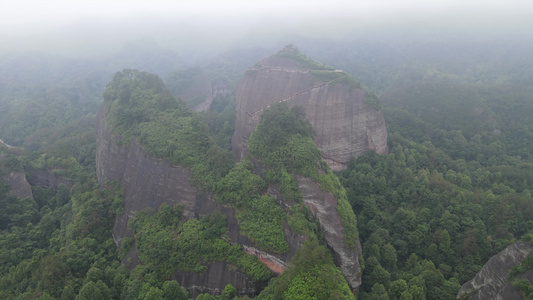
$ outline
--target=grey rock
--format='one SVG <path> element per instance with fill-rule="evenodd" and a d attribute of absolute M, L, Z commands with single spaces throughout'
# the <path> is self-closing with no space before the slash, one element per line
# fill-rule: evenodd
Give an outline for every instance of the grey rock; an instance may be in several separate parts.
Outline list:
<path fill-rule="evenodd" d="M 66 187 L 71 188 L 72 184 L 66 176 L 59 175 L 54 171 L 61 170 L 59 169 L 51 169 L 43 170 L 31 169 L 27 171 L 27 179 L 30 184 L 40 186 L 46 188 L 50 188 L 57 191 L 59 184 L 64 184 Z"/>
<path fill-rule="evenodd" d="M 457 299 L 482 300 L 492 299 L 497 300 L 522 299 L 520 291 L 509 282 L 507 277 L 512 267 L 519 265 L 526 256 L 533 251 L 533 244 L 519 241 L 509 246 L 505 249 L 491 258 L 476 275 L 473 279 L 463 284 L 457 296 Z M 529 270 L 524 274 L 516 278 L 524 278 L 533 283 L 533 270 Z"/>
<path fill-rule="evenodd" d="M 5 184 L 11 186 L 9 193 L 15 196 L 20 198 L 24 198 L 28 197 L 33 199 L 33 196 L 30 184 L 28 182 L 24 171 L 10 171 L 1 177 L 1 181 Z"/>
<path fill-rule="evenodd" d="M 304 204 L 309 207 L 314 216 L 319 220 L 321 229 L 325 239 L 329 247 L 333 251 L 336 263 L 340 268 L 352 291 L 356 291 L 361 284 L 361 268 L 359 260 L 359 255 L 361 255 L 361 247 L 351 250 L 344 243 L 344 228 L 342 224 L 341 219 L 337 211 L 337 199 L 330 193 L 322 191 L 317 183 L 306 177 L 297 176 L 298 185 L 301 190 Z"/>

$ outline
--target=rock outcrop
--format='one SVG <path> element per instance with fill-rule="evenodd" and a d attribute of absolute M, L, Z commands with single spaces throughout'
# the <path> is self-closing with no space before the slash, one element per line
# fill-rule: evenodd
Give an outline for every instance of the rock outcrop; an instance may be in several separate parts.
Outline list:
<path fill-rule="evenodd" d="M 28 197 L 33 199 L 33 196 L 31 187 L 27 180 L 24 170 L 20 169 L 3 170 L 5 173 L 0 176 L 0 181 L 9 186 L 10 186 L 9 193 L 17 197 L 22 198 Z M 9 153 L 16 156 L 20 152 L 24 149 L 9 145 L 0 139 L 0 162 L 5 159 L 7 154 Z"/>
<path fill-rule="evenodd" d="M 238 157 L 242 157 L 246 150 L 248 140 L 258 121 L 262 111 L 273 103 L 286 102 L 289 106 L 300 105 L 305 109 L 306 117 L 311 123 L 316 133 L 314 140 L 323 157 L 334 171 L 344 170 L 351 157 L 356 157 L 369 150 L 374 150 L 381 154 L 388 152 L 387 141 L 387 132 L 382 112 L 371 107 L 368 103 L 371 97 L 364 89 L 360 87 L 344 72 L 324 67 L 308 66 L 290 57 L 302 55 L 296 49 L 288 47 L 279 53 L 287 55 L 276 55 L 263 59 L 247 72 L 240 82 L 236 94 L 236 119 L 235 130 L 232 140 L 232 148 Z"/>
<path fill-rule="evenodd" d="M 516 242 L 505 249 L 496 255 L 490 258 L 489 260 L 472 280 L 463 284 L 457 296 L 457 299 L 484 300 L 485 299 L 499 300 L 514 299 L 522 299 L 520 292 L 508 279 L 509 272 L 513 266 L 519 265 L 526 256 L 533 252 L 533 244 L 526 242 Z M 524 274 L 517 276 L 517 279 L 524 278 L 533 284 L 533 270 L 529 270 Z"/>
<path fill-rule="evenodd" d="M 224 205 L 216 201 L 214 195 L 190 183 L 191 169 L 162 159 L 157 159 L 150 155 L 136 137 L 126 139 L 112 133 L 111 129 L 106 122 L 114 122 L 112 113 L 106 117 L 106 105 L 114 105 L 113 96 L 120 95 L 119 99 L 125 103 L 128 99 L 127 83 L 124 88 L 119 85 L 118 90 L 113 90 L 113 85 L 107 92 L 108 98 L 98 113 L 95 126 L 96 140 L 96 171 L 99 184 L 103 186 L 109 181 L 117 181 L 124 194 L 124 213 L 116 218 L 112 233 L 115 242 L 118 247 L 124 237 L 132 237 L 132 231 L 128 224 L 137 211 L 149 208 L 156 210 L 164 203 L 171 205 L 181 204 L 185 218 L 197 218 L 218 211 L 226 216 L 226 225 L 228 241 L 242 245 L 244 252 L 255 256 L 276 275 L 283 272 L 291 259 L 309 237 L 292 230 L 287 219 L 282 223 L 285 240 L 289 247 L 285 253 L 276 253 L 264 250 L 246 236 L 241 234 L 241 228 L 237 218 L 237 212 L 233 206 L 228 204 Z M 310 208 L 314 216 L 319 222 L 324 238 L 334 255 L 336 264 L 340 267 L 351 288 L 354 292 L 361 283 L 359 261 L 360 247 L 346 247 L 344 238 L 351 235 L 345 232 L 345 226 L 337 210 L 338 202 L 333 194 L 323 191 L 318 184 L 309 178 L 299 176 L 297 182 L 303 197 L 303 204 Z M 207 271 L 201 274 L 176 270 L 172 277 L 190 291 L 216 293 L 230 283 L 242 294 L 256 294 L 266 282 L 255 282 L 242 272 L 222 262 L 206 262 Z M 265 193 L 276 199 L 276 203 L 288 213 L 293 204 L 283 198 L 278 185 L 271 183 Z M 134 244 L 123 261 L 130 269 L 142 262 Z M 263 176 L 266 168 L 260 161 L 252 158 L 256 175 Z M 138 76 L 141 81 L 144 75 L 132 72 L 130 76 Z M 143 86 L 143 82 L 139 81 L 138 86 Z M 163 89 L 159 95 L 165 94 Z M 180 141 L 175 142 L 181 147 Z"/>
<path fill-rule="evenodd" d="M 54 169 L 41 170 L 37 169 L 31 169 L 27 171 L 27 178 L 28 182 L 32 185 L 40 186 L 46 188 L 50 188 L 54 190 L 57 190 L 60 184 L 64 184 L 66 187 L 71 188 L 72 184 L 66 176 L 59 175 L 54 171 L 62 170 L 58 168 Z"/>
<path fill-rule="evenodd" d="M 179 204 L 183 205 L 183 215 L 188 218 L 196 218 L 218 210 L 226 216 L 228 235 L 232 242 L 242 244 L 246 253 L 256 255 L 261 261 L 275 273 L 280 273 L 285 269 L 289 261 L 307 238 L 295 233 L 285 224 L 284 228 L 286 240 L 290 247 L 288 253 L 276 254 L 262 251 L 248 238 L 240 234 L 240 226 L 236 218 L 236 212 L 234 208 L 221 205 L 215 201 L 213 195 L 207 192 L 200 190 L 189 182 L 190 169 L 151 157 L 134 138 L 129 144 L 122 141 L 120 136 L 114 136 L 104 120 L 104 105 L 97 115 L 95 127 L 97 144 L 96 155 L 96 166 L 98 182 L 103 187 L 107 181 L 119 181 L 121 186 L 124 190 L 124 214 L 116 218 L 112 234 L 117 247 L 123 238 L 132 236 L 131 228 L 128 227 L 128 222 L 137 211 L 148 208 L 157 209 L 163 202 L 172 205 Z M 226 284 L 230 283 L 236 287 L 241 293 L 252 294 L 259 292 L 258 286 L 264 287 L 264 283 L 256 283 L 249 279 L 244 280 L 245 274 L 222 265 L 216 264 L 209 266 L 207 272 L 193 276 L 187 272 L 177 272 L 172 276 L 186 288 L 192 291 L 212 292 L 216 290 L 222 290 Z M 133 268 L 136 262 L 140 262 L 137 253 L 131 249 L 125 258 L 135 263 L 128 267 Z M 234 278 L 237 280 L 228 282 L 228 278 Z M 211 281 L 221 284 L 215 287 Z M 209 278 L 209 285 L 204 284 Z"/>
<path fill-rule="evenodd" d="M 24 198 L 28 197 L 33 199 L 32 189 L 26 178 L 25 171 L 10 171 L 1 177 L 1 181 L 5 184 L 11 186 L 9 193 L 15 196 L 20 198 Z"/>
<path fill-rule="evenodd" d="M 344 236 L 344 230 L 341 219 L 337 211 L 337 200 L 333 194 L 322 191 L 319 185 L 308 177 L 297 176 L 298 185 L 301 191 L 304 204 L 309 207 L 314 216 L 319 220 L 322 232 L 326 241 L 334 253 L 336 265 L 340 266 L 342 272 L 350 287 L 355 291 L 361 284 L 361 268 L 358 256 L 362 253 L 360 245 L 355 249 L 351 250 L 345 245 Z"/>

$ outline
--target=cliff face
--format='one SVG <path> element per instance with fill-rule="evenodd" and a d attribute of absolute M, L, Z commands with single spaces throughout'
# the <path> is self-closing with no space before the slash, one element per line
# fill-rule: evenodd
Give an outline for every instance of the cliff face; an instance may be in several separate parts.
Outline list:
<path fill-rule="evenodd" d="M 113 136 L 104 119 L 104 106 L 98 113 L 95 126 L 97 147 L 96 152 L 96 168 L 98 181 L 102 187 L 106 181 L 119 181 L 121 186 L 124 190 L 124 214 L 116 218 L 112 233 L 115 243 L 119 246 L 121 240 L 127 236 L 131 237 L 132 233 L 127 224 L 137 211 L 147 208 L 157 209 L 163 202 L 170 205 L 183 204 L 183 215 L 188 218 L 197 218 L 202 215 L 209 214 L 217 210 L 226 216 L 228 235 L 231 241 L 243 245 L 246 253 L 255 255 L 268 267 L 275 273 L 280 273 L 285 269 L 290 259 L 305 241 L 305 237 L 292 232 L 288 226 L 284 226 L 286 240 L 290 247 L 289 253 L 275 254 L 262 251 L 248 238 L 240 234 L 240 226 L 236 218 L 236 212 L 234 208 L 221 205 L 215 201 L 212 194 L 199 190 L 189 183 L 190 169 L 172 164 L 166 161 L 153 158 L 133 139 L 130 144 L 117 144 L 118 137 Z M 206 273 L 193 275 L 186 272 L 177 272 L 172 276 L 183 286 L 191 291 L 204 292 L 213 292 L 217 290 L 223 290 L 226 284 L 231 283 L 242 293 L 253 294 L 260 291 L 256 288 L 263 283 L 255 283 L 244 274 L 219 263 L 210 264 Z M 137 253 L 132 248 L 126 257 L 125 262 L 129 257 L 133 262 L 140 262 Z M 136 267 L 134 263 L 128 267 Z"/>
<path fill-rule="evenodd" d="M 27 171 L 27 179 L 30 184 L 52 189 L 57 190 L 60 184 L 64 184 L 66 187 L 71 188 L 72 184 L 68 178 L 64 176 L 55 174 L 55 169 L 41 170 L 33 169 Z"/>
<path fill-rule="evenodd" d="M 22 198 L 28 197 L 33 199 L 33 196 L 30 184 L 28 182 L 24 170 L 6 170 L 4 174 L 0 176 L 0 181 L 9 186 L 10 186 L 9 193 L 17 197 Z M 21 148 L 15 147 L 5 143 L 4 141 L 0 139 L 0 162 L 6 158 L 6 152 L 13 152 L 16 156 L 16 153 L 24 150 Z"/>
<path fill-rule="evenodd" d="M 289 106 L 300 105 L 305 109 L 306 117 L 311 123 L 316 133 L 314 140 L 317 146 L 330 166 L 335 171 L 345 169 L 347 164 L 352 157 L 356 157 L 369 150 L 374 150 L 381 154 L 388 152 L 387 141 L 387 132 L 382 112 L 374 109 L 367 104 L 369 96 L 364 89 L 351 85 L 346 81 L 348 75 L 339 70 L 312 70 L 303 66 L 291 58 L 272 56 L 259 62 L 255 67 L 248 71 L 239 84 L 236 96 L 236 119 L 235 130 L 232 140 L 232 149 L 240 158 L 246 150 L 246 145 L 251 133 L 257 125 L 262 111 L 270 105 L 277 102 L 286 102 Z"/>
<path fill-rule="evenodd" d="M 9 193 L 15 196 L 20 198 L 24 198 L 28 197 L 33 199 L 33 195 L 32 192 L 31 187 L 26 178 L 24 171 L 10 171 L 1 177 L 1 181 L 5 184 L 11 186 Z"/>
<path fill-rule="evenodd" d="M 179 118 L 191 124 L 189 136 L 203 137 L 200 131 L 201 125 L 197 119 L 187 120 L 180 114 L 187 114 L 188 110 L 173 105 L 171 98 L 161 82 L 149 74 L 129 70 L 117 74 L 104 93 L 104 104 L 97 115 L 95 127 L 96 137 L 96 171 L 99 184 L 103 186 L 109 181 L 117 181 L 124 193 L 124 214 L 116 218 L 112 233 L 116 246 L 120 245 L 123 237 L 133 237 L 128 223 L 137 211 L 149 208 L 156 210 L 164 203 L 171 205 L 182 204 L 183 216 L 188 219 L 197 218 L 218 211 L 225 216 L 227 241 L 241 245 L 244 252 L 255 256 L 275 274 L 283 273 L 291 259 L 309 237 L 304 234 L 314 235 L 314 231 L 308 231 L 296 228 L 297 234 L 288 223 L 296 219 L 280 218 L 281 228 L 288 247 L 281 241 L 283 248 L 270 247 L 257 238 L 262 247 L 257 246 L 251 239 L 242 234 L 235 207 L 225 199 L 224 205 L 214 200 L 214 195 L 199 189 L 190 183 L 191 169 L 180 165 L 187 162 L 178 160 L 173 163 L 163 159 L 154 158 L 135 137 L 127 140 L 117 135 L 113 135 L 107 121 L 119 132 L 126 132 L 122 126 L 137 126 L 143 141 L 151 151 L 165 149 L 168 140 L 174 138 L 172 153 L 189 157 L 202 153 L 197 159 L 205 160 L 210 158 L 203 155 L 205 149 L 181 153 L 179 148 L 195 147 L 198 143 L 179 131 L 183 124 L 166 123 L 161 125 L 152 119 Z M 319 221 L 322 234 L 334 255 L 336 264 L 340 267 L 352 290 L 356 290 L 360 283 L 360 265 L 358 259 L 361 247 L 356 247 L 356 228 L 345 225 L 350 216 L 338 212 L 339 200 L 333 194 L 323 191 L 319 185 L 309 178 L 299 177 L 296 183 L 303 196 L 303 204 L 310 208 L 315 218 Z M 221 262 L 206 262 L 207 271 L 201 274 L 176 271 L 172 277 L 189 290 L 214 293 L 223 289 L 226 284 L 231 283 L 243 294 L 256 294 L 262 282 L 255 282 L 242 272 Z M 257 197 L 269 196 L 276 199 L 275 203 L 288 214 L 293 214 L 292 210 L 295 200 L 290 197 L 284 199 L 277 184 L 263 184 Z M 134 245 L 123 262 L 131 269 L 142 262 Z M 155 125 L 149 130 L 137 124 L 130 125 L 131 119 L 122 117 L 129 112 L 141 120 L 150 120 L 143 124 Z M 266 166 L 259 160 L 253 160 L 255 174 L 264 177 Z M 150 89 L 156 101 L 146 100 L 145 94 L 137 95 L 138 87 Z M 312 146 L 310 157 L 318 163 L 320 156 L 312 142 L 308 139 Z M 229 188 L 216 186 L 221 194 L 234 186 L 230 180 Z M 149 138 L 153 137 L 165 141 L 158 144 Z M 245 224 L 241 215 L 244 210 L 239 210 L 239 220 Z M 352 214 L 349 224 L 356 224 Z M 212 167 L 198 163 L 193 166 Z M 139 112 L 139 108 L 150 116 L 146 116 Z M 345 245 L 345 238 L 351 246 Z M 267 252 L 261 249 L 275 249 Z M 171 136 L 165 134 L 172 131 Z"/>
<path fill-rule="evenodd" d="M 465 283 L 461 288 L 456 299 L 469 299 L 473 300 L 492 299 L 498 300 L 513 299 L 522 299 L 519 289 L 515 287 L 507 279 L 509 272 L 513 266 L 520 265 L 521 262 L 528 254 L 533 252 L 533 244 L 525 242 L 516 242 L 494 256 L 486 263 L 478 274 L 472 280 Z M 524 274 L 517 276 L 517 279 L 524 278 L 533 283 L 533 270 L 529 270 Z"/>
<path fill-rule="evenodd" d="M 336 265 L 340 266 L 342 273 L 350 286 L 354 292 L 361 284 L 361 268 L 358 256 L 362 253 L 359 245 L 356 249 L 351 250 L 345 245 L 344 238 L 344 229 L 339 215 L 337 211 L 337 200 L 333 194 L 322 191 L 318 184 L 309 178 L 298 176 L 297 179 L 299 187 L 301 191 L 304 204 L 309 207 L 314 216 L 319 220 L 322 232 L 326 241 L 334 253 Z"/>

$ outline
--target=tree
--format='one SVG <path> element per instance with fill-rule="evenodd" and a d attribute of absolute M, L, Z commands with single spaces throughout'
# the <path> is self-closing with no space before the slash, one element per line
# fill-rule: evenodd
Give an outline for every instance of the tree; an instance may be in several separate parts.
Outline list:
<path fill-rule="evenodd" d="M 162 290 L 156 287 L 151 287 L 149 291 L 146 294 L 144 298 L 144 300 L 165 300 L 164 295 Z"/>
<path fill-rule="evenodd" d="M 188 292 L 175 281 L 171 280 L 173 281 L 165 281 L 165 282 L 162 287 L 163 294 L 163 298 L 166 300 L 187 300 L 188 298 Z"/>
<path fill-rule="evenodd" d="M 399 299 L 403 293 L 407 291 L 408 290 L 408 286 L 407 282 L 403 279 L 399 279 L 391 283 L 389 290 L 389 294 L 392 299 Z"/>
<path fill-rule="evenodd" d="M 76 298 L 76 300 L 106 300 L 110 298 L 110 291 L 108 287 L 99 279 L 97 283 L 91 281 L 87 282 L 81 289 L 79 293 Z"/>
<path fill-rule="evenodd" d="M 394 271 L 396 269 L 397 257 L 396 251 L 394 247 L 389 243 L 382 247 L 381 262 L 381 263 L 384 267 L 386 269 L 390 271 Z"/>
<path fill-rule="evenodd" d="M 373 285 L 371 293 L 367 299 L 370 300 L 389 300 L 389 295 L 388 295 L 384 285 L 379 283 L 377 283 Z"/>
<path fill-rule="evenodd" d="M 222 293 L 223 298 L 226 299 L 232 299 L 236 296 L 238 291 L 237 290 L 233 285 L 229 284 L 227 285 L 226 285 Z"/>

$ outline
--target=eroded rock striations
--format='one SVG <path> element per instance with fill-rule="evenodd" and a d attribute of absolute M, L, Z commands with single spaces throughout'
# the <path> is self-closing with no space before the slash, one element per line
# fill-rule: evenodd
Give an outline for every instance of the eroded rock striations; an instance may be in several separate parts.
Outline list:
<path fill-rule="evenodd" d="M 121 137 L 113 135 L 104 118 L 104 106 L 98 113 L 95 126 L 97 146 L 96 153 L 96 166 L 98 182 L 102 186 L 108 181 L 119 181 L 121 186 L 124 190 L 124 214 L 116 218 L 112 234 L 117 247 L 123 238 L 132 236 L 131 228 L 128 227 L 128 221 L 134 216 L 135 212 L 148 208 L 157 209 L 163 202 L 172 205 L 179 204 L 183 205 L 183 215 L 188 218 L 195 218 L 212 213 L 217 210 L 226 215 L 228 234 L 231 241 L 242 244 L 246 253 L 255 255 L 277 275 L 285 269 L 290 259 L 303 244 L 306 238 L 293 232 L 288 226 L 284 226 L 286 240 L 290 247 L 288 253 L 276 254 L 260 250 L 250 239 L 240 234 L 240 226 L 236 218 L 236 212 L 234 208 L 221 205 L 215 201 L 213 195 L 207 192 L 200 190 L 189 182 L 190 174 L 190 169 L 151 157 L 138 142 L 133 138 L 129 144 L 119 143 Z M 224 262 L 210 264 L 205 273 L 193 275 L 189 272 L 176 271 L 172 277 L 192 293 L 215 293 L 223 290 L 226 284 L 231 284 L 237 288 L 241 294 L 257 294 L 265 283 L 256 283 L 243 273 L 228 267 Z M 136 252 L 133 248 L 126 257 L 125 262 L 129 257 L 134 263 L 128 266 L 132 268 L 140 261 Z"/>
<path fill-rule="evenodd" d="M 345 245 L 343 224 L 337 210 L 337 200 L 333 194 L 323 191 L 318 184 L 309 178 L 301 176 L 297 176 L 298 185 L 301 191 L 304 204 L 309 207 L 314 216 L 319 220 L 321 229 L 325 239 L 328 244 L 333 251 L 336 263 L 340 267 L 342 272 L 353 292 L 361 285 L 361 268 L 359 260 L 359 256 L 361 253 L 361 248 L 359 244 L 355 249 L 351 249 Z"/>
<path fill-rule="evenodd" d="M 513 285 L 508 279 L 509 272 L 513 266 L 519 265 L 526 256 L 533 252 L 533 244 L 526 242 L 516 242 L 505 249 L 496 255 L 490 258 L 489 260 L 472 280 L 463 284 L 457 296 L 457 299 L 484 300 L 485 299 L 501 300 L 512 299 L 522 299 L 519 289 Z M 517 278 L 524 278 L 533 283 L 533 270 L 529 270 L 524 274 L 517 276 Z"/>
<path fill-rule="evenodd" d="M 382 154 L 388 152 L 387 141 L 387 132 L 382 112 L 370 106 L 371 101 L 377 101 L 376 97 L 369 94 L 344 72 L 317 63 L 302 55 L 294 47 L 287 47 L 275 55 L 263 59 L 247 72 L 239 84 L 236 95 L 236 119 L 235 130 L 232 140 L 232 149 L 239 158 L 246 152 L 247 142 L 251 133 L 257 125 L 260 115 L 264 109 L 277 102 L 285 102 L 290 106 L 299 105 L 305 108 L 306 117 L 311 123 L 316 133 L 314 139 L 317 146 L 330 166 L 335 171 L 344 170 L 351 157 L 357 157 L 370 149 Z"/>

